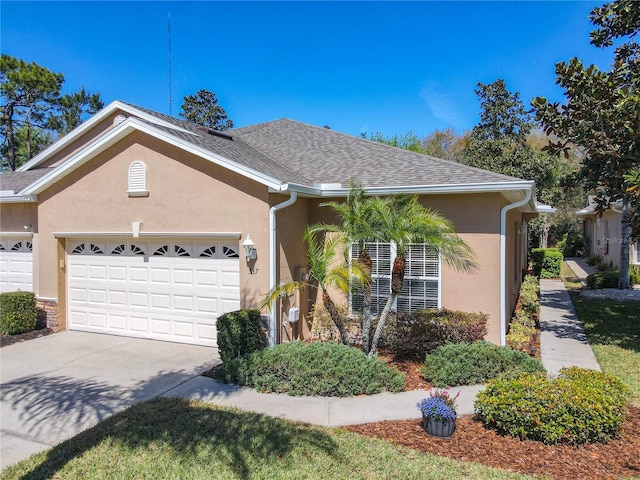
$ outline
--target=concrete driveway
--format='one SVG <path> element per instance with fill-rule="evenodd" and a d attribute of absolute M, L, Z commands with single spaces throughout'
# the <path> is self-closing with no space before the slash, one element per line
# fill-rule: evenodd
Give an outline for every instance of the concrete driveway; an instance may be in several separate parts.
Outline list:
<path fill-rule="evenodd" d="M 213 348 L 81 332 L 60 332 L 0 349 L 0 467 L 2 468 L 55 445 L 135 403 L 151 399 L 166 393 L 220 362 L 217 349 Z"/>

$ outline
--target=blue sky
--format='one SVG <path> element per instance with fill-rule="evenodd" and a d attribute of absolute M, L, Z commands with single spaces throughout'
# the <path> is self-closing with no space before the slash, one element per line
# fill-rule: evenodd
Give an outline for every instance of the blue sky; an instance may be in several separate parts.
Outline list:
<path fill-rule="evenodd" d="M 378 132 L 388 135 L 412 131 L 420 136 L 449 126 L 462 133 L 479 122 L 479 103 L 474 91 L 478 82 L 488 83 L 503 77 L 511 91 L 518 91 L 526 105 L 538 94 L 562 101 L 562 91 L 555 84 L 554 64 L 574 56 L 608 69 L 613 52 L 590 46 L 588 13 L 603 2 L 582 1 L 498 2 L 265 2 L 15 2 L 1 1 L 0 51 L 65 74 L 65 92 L 83 87 L 100 93 L 105 103 L 118 99 L 169 114 L 168 14 L 171 18 L 173 115 L 177 115 L 183 97 L 203 88 L 213 91 L 237 127 L 285 117 L 355 135 Z"/>

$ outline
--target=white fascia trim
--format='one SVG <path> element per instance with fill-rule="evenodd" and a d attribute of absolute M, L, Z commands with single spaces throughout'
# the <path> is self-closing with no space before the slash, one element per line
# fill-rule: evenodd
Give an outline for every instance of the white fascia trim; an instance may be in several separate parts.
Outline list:
<path fill-rule="evenodd" d="M 364 188 L 365 194 L 372 195 L 391 195 L 400 193 L 413 194 L 444 194 L 467 193 L 496 193 L 512 191 L 522 191 L 526 195 L 526 191 L 531 191 L 534 187 L 534 181 L 520 181 L 514 182 L 475 183 L 471 184 L 450 184 L 407 186 L 379 187 Z M 349 188 L 331 189 L 324 189 L 316 187 L 310 187 L 291 183 L 285 185 L 280 190 L 294 190 L 300 193 L 322 197 L 340 197 L 347 196 Z"/>
<path fill-rule="evenodd" d="M 148 114 L 117 100 L 112 102 L 86 121 L 81 124 L 69 133 L 41 152 L 28 162 L 21 166 L 15 171 L 25 171 L 38 166 L 46 160 L 51 155 L 64 148 L 84 133 L 113 113 L 119 110 L 139 117 L 153 123 L 186 133 L 192 134 L 194 133 L 187 130 Z"/>
<path fill-rule="evenodd" d="M 241 238 L 241 232 L 140 232 L 139 238 L 202 238 L 237 239 Z M 110 238 L 117 237 L 124 238 L 133 237 L 133 232 L 53 232 L 54 238 Z"/>
<path fill-rule="evenodd" d="M 552 214 L 556 212 L 558 210 L 554 207 L 549 205 L 538 203 L 537 202 L 536 209 L 537 213 L 544 214 Z"/>
<path fill-rule="evenodd" d="M 37 202 L 37 195 L 14 195 L 12 196 L 4 196 L 0 197 L 0 203 L 32 203 Z"/>
<path fill-rule="evenodd" d="M 134 118 L 129 118 L 72 156 L 60 166 L 23 190 L 23 194 L 39 193 L 53 184 L 59 179 L 88 161 L 122 138 L 135 131 L 139 131 L 194 154 L 232 171 L 256 181 L 269 187 L 280 189 L 282 182 L 242 166 L 226 158 L 207 150 L 193 145 L 186 141 L 170 135 Z"/>
<path fill-rule="evenodd" d="M 0 237 L 13 238 L 32 238 L 33 236 L 33 232 L 28 231 L 24 231 L 20 232 L 20 231 L 15 232 L 7 231 L 0 231 Z"/>

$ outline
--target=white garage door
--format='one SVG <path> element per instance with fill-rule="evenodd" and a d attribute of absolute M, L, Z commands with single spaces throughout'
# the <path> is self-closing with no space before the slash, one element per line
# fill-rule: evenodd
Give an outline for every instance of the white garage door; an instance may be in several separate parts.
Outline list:
<path fill-rule="evenodd" d="M 69 240 L 67 254 L 67 285 L 68 325 L 70 329 L 155 339 L 210 346 L 216 346 L 216 320 L 221 314 L 240 309 L 239 269 L 238 246 L 226 244 L 222 241 L 195 242 L 174 240 L 164 241 Z"/>
<path fill-rule="evenodd" d="M 0 240 L 0 292 L 5 292 L 21 290 L 26 291 L 33 292 L 32 249 L 31 237 L 20 238 L 4 239 Z"/>

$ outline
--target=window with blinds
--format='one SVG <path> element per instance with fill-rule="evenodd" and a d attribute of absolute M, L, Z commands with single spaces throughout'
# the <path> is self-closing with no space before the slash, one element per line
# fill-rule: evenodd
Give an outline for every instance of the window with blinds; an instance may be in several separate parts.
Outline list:
<path fill-rule="evenodd" d="M 425 308 L 440 308 L 440 260 L 438 252 L 424 244 L 411 244 L 406 253 L 405 276 L 402 291 L 398 296 L 394 307 L 397 311 L 406 313 Z M 391 269 L 395 259 L 396 251 L 394 245 L 386 243 L 372 242 L 364 245 L 372 260 L 372 282 L 371 287 L 372 293 L 371 308 L 373 313 L 380 313 L 384 307 L 390 292 Z M 350 297 L 351 309 L 353 313 L 362 313 L 363 299 L 361 288 L 354 288 Z M 359 245 L 353 244 L 350 256 L 352 260 L 357 259 L 360 253 Z"/>
<path fill-rule="evenodd" d="M 128 192 L 129 196 L 147 196 L 148 194 L 146 178 L 146 167 L 144 163 L 140 161 L 134 161 L 129 168 L 129 175 Z"/>

